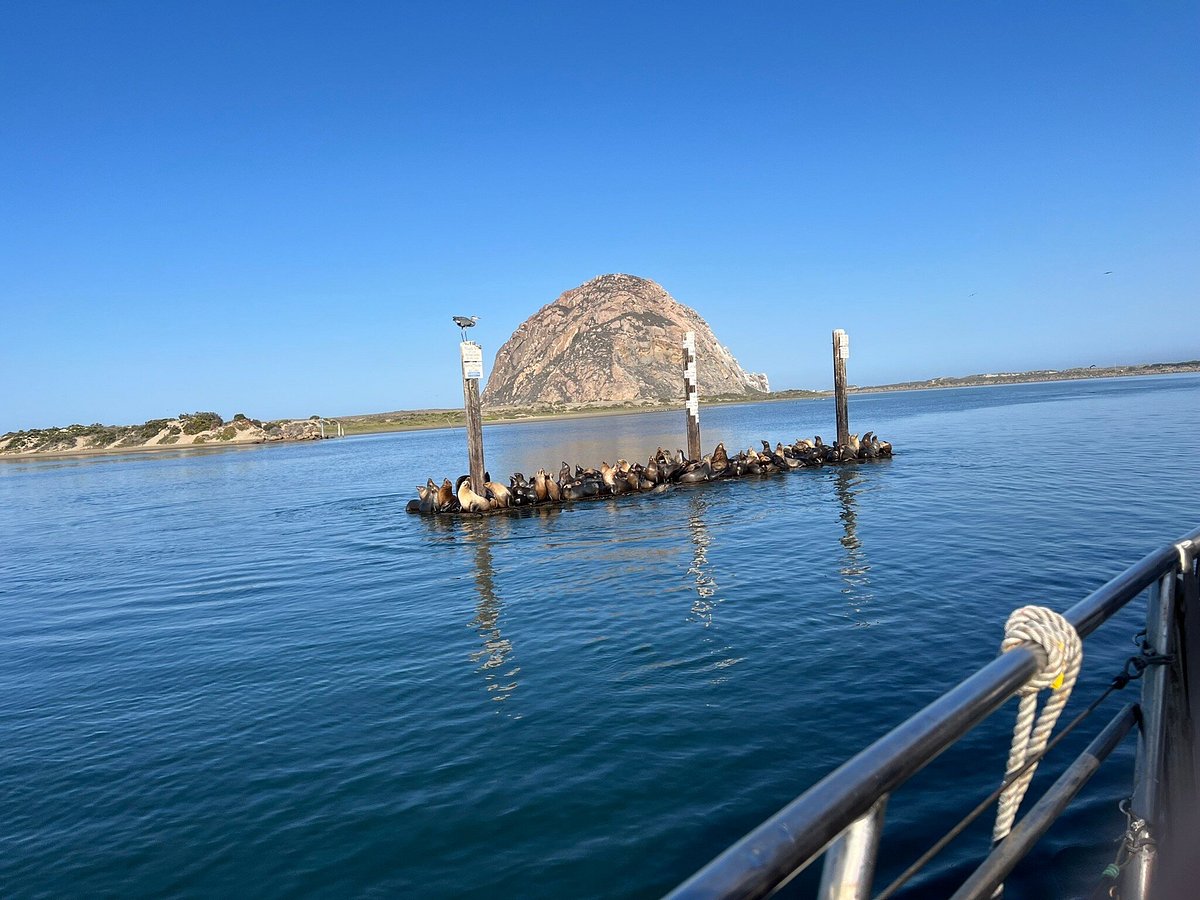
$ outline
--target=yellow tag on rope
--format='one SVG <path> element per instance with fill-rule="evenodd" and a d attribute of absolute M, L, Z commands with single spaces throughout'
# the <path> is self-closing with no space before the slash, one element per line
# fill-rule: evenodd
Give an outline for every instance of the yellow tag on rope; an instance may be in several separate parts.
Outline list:
<path fill-rule="evenodd" d="M 1060 672 L 1056 678 L 1051 685 L 1051 690 L 1057 690 L 1061 688 L 1064 682 L 1065 672 Z"/>

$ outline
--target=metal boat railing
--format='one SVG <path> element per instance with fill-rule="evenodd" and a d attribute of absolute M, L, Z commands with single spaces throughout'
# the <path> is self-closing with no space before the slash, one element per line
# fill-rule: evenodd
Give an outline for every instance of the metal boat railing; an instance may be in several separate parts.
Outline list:
<path fill-rule="evenodd" d="M 1177 543 L 1151 553 L 1063 613 L 1083 639 L 1149 587 L 1145 648 L 1171 664 L 1145 667 L 1140 705 L 1125 707 L 973 873 L 954 897 L 989 897 L 1133 725 L 1140 725 L 1130 813 L 1132 823 L 1142 823 L 1121 877 L 1121 898 L 1143 900 L 1156 896 L 1157 848 L 1173 819 L 1194 818 L 1196 763 L 1193 753 L 1192 718 L 1200 722 L 1200 584 L 1197 574 L 1200 528 Z M 1013 696 L 1026 681 L 1047 664 L 1043 647 L 1027 642 L 998 657 L 826 776 L 671 892 L 670 898 L 763 897 L 776 891 L 824 854 L 825 862 L 818 897 L 845 900 L 869 898 L 888 796 Z M 1165 792 L 1165 781 L 1187 789 Z"/>

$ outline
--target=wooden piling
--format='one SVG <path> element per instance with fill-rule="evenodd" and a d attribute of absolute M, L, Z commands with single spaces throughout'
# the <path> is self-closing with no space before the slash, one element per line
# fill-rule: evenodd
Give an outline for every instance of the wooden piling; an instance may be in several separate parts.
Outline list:
<path fill-rule="evenodd" d="M 684 381 L 685 385 L 685 408 L 687 431 L 688 459 L 698 460 L 702 457 L 698 413 L 698 397 L 695 343 L 695 332 L 687 331 L 683 341 Z"/>
<path fill-rule="evenodd" d="M 485 495 L 484 480 L 485 471 L 483 450 L 481 401 L 478 382 L 482 374 L 482 347 L 473 341 L 463 341 L 460 345 L 462 368 L 470 480 L 472 490 L 481 495 Z"/>
<path fill-rule="evenodd" d="M 846 373 L 846 360 L 849 356 L 849 344 L 847 331 L 837 328 L 833 333 L 833 352 L 835 399 L 837 426 L 837 443 L 844 446 L 849 443 L 849 430 Z"/>

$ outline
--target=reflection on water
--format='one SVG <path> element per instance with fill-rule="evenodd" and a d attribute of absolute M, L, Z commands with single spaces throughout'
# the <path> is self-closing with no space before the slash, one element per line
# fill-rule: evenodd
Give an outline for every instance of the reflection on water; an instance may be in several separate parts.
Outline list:
<path fill-rule="evenodd" d="M 702 496 L 694 495 L 688 498 L 688 527 L 693 547 L 692 563 L 688 570 L 688 575 L 694 579 L 696 595 L 691 607 L 694 619 L 702 623 L 705 629 L 712 624 L 714 608 L 721 602 L 716 596 L 718 585 L 708 559 L 708 552 L 712 542 L 712 537 L 704 517 L 707 510 L 706 500 Z"/>
<path fill-rule="evenodd" d="M 863 469 L 858 466 L 840 468 L 835 475 L 834 485 L 840 506 L 839 517 L 842 523 L 843 535 L 839 540 L 845 553 L 839 570 L 844 585 L 841 590 L 848 600 L 848 609 L 852 617 L 859 617 L 873 597 L 869 575 L 870 566 L 857 531 L 857 496 L 862 490 L 866 480 Z M 868 626 L 869 622 L 863 620 L 858 622 L 858 626 Z"/>
<path fill-rule="evenodd" d="M 483 643 L 481 648 L 470 655 L 471 662 L 479 663 L 477 671 L 483 674 L 487 690 L 494 701 L 500 702 L 508 698 L 517 686 L 516 676 L 521 669 L 510 660 L 513 649 L 512 643 L 501 633 L 500 624 L 503 603 L 496 592 L 491 543 L 494 529 L 506 529 L 512 524 L 503 518 L 466 519 L 462 523 L 462 532 L 465 539 L 474 546 L 474 581 L 478 597 L 476 616 L 470 625 L 477 629 Z"/>
<path fill-rule="evenodd" d="M 706 517 L 709 513 L 709 499 L 698 493 L 688 497 L 688 529 L 693 548 L 691 564 L 687 571 L 694 583 L 695 597 L 691 605 L 689 621 L 699 622 L 706 630 L 714 626 L 714 612 L 725 600 L 718 595 L 719 586 L 716 578 L 714 566 L 709 557 L 713 544 L 713 534 Z M 719 644 L 718 629 L 707 630 L 704 642 L 711 645 L 709 651 L 715 658 L 712 667 L 716 674 L 709 681 L 716 686 L 728 679 L 725 670 L 743 660 L 738 657 L 729 656 L 731 646 L 728 642 Z"/>

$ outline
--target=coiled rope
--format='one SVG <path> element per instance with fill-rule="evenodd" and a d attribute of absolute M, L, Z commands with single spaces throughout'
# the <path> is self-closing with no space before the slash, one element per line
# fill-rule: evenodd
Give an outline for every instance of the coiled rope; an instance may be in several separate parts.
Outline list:
<path fill-rule="evenodd" d="M 1001 651 L 1007 652 L 1025 642 L 1034 642 L 1045 649 L 1048 663 L 1019 690 L 1019 707 L 1006 769 L 1006 780 L 1011 782 L 1000 795 L 992 843 L 1002 841 L 1011 831 L 1017 811 L 1036 770 L 1036 763 L 1022 771 L 1028 759 L 1036 759 L 1042 755 L 1052 730 L 1075 685 L 1082 662 L 1082 642 L 1074 627 L 1061 615 L 1044 607 L 1027 606 L 1015 609 L 1007 621 Z M 1051 693 L 1041 711 L 1037 715 L 1037 696 L 1042 689 L 1050 689 Z"/>

